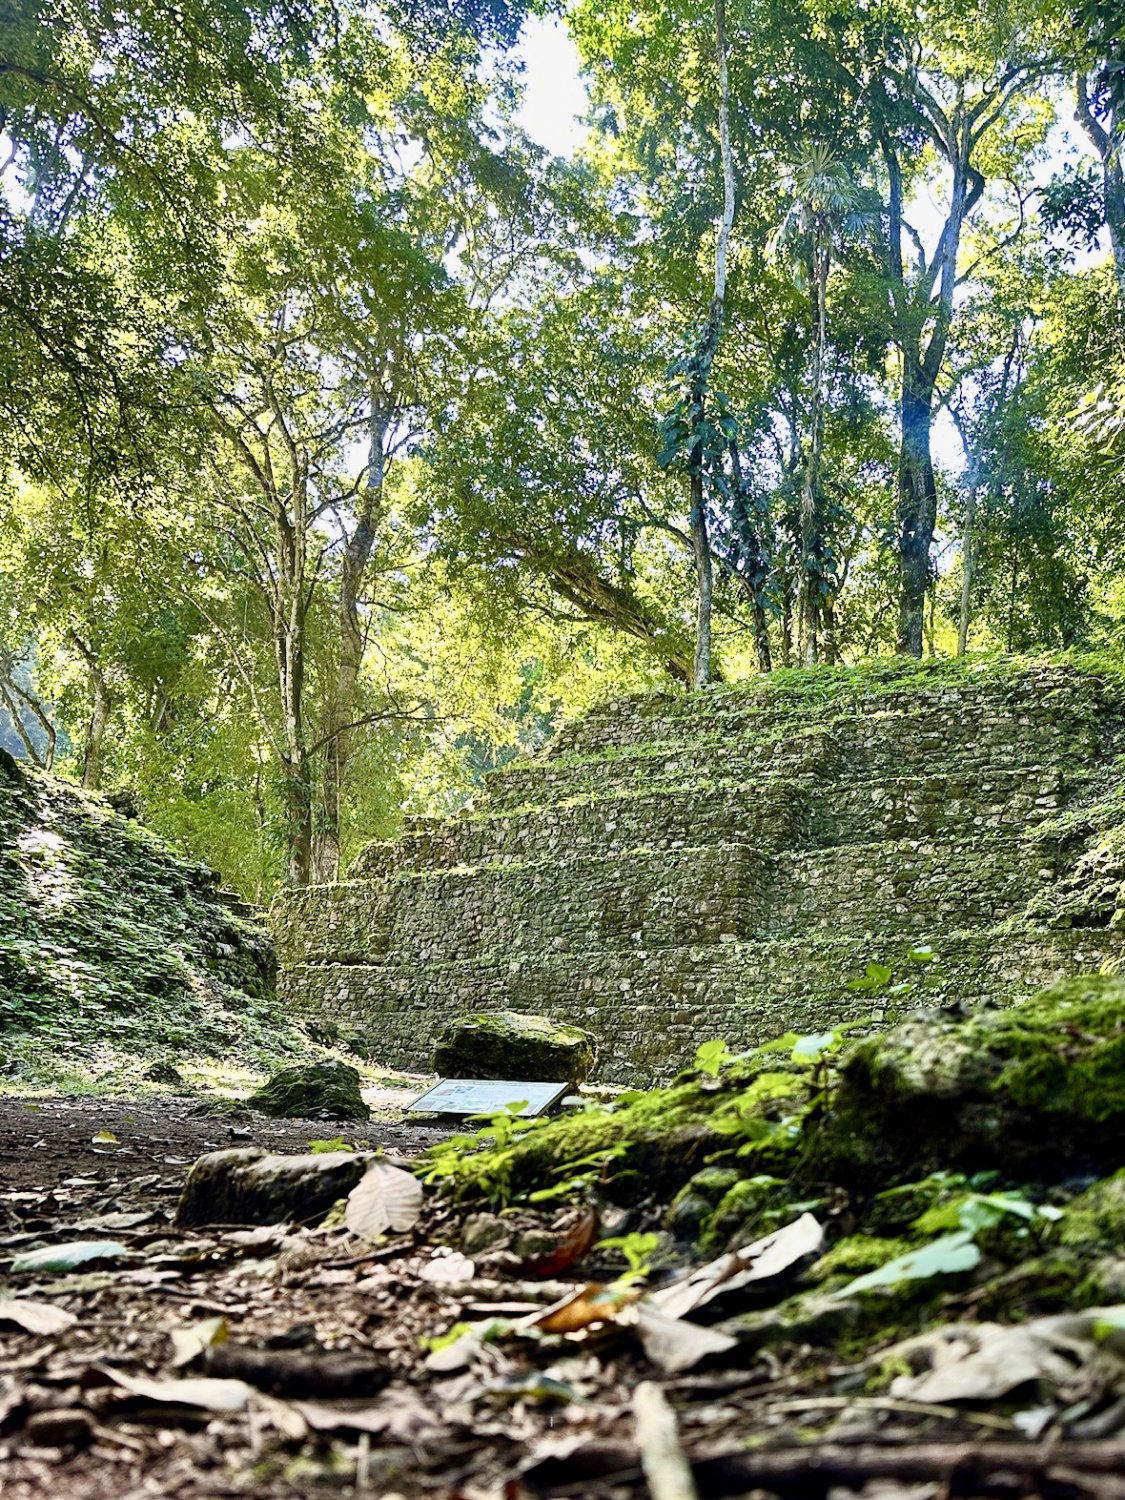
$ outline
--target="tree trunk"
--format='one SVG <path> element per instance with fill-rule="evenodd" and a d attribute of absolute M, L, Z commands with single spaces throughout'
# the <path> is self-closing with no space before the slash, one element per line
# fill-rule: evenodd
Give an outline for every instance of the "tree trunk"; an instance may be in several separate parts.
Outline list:
<path fill-rule="evenodd" d="M 967 491 L 962 546 L 963 559 L 957 651 L 957 656 L 963 656 L 967 653 L 971 614 L 972 593 L 976 559 L 975 528 L 976 524 L 978 480 L 974 471 Z"/>
<path fill-rule="evenodd" d="M 697 611 L 696 636 L 692 682 L 693 690 L 699 690 L 708 686 L 712 680 L 711 661 L 711 624 L 713 589 L 713 573 L 704 496 L 703 475 L 701 469 L 691 474 L 690 528 L 697 580 Z"/>
<path fill-rule="evenodd" d="M 103 746 L 110 710 L 110 700 L 104 677 L 92 654 L 87 656 L 87 662 L 91 696 L 91 710 L 84 747 L 82 786 L 93 791 L 99 788 L 101 780 Z"/>
<path fill-rule="evenodd" d="M 729 245 L 735 212 L 735 186 L 730 131 L 730 99 L 725 0 L 714 0 L 716 58 L 718 68 L 720 149 L 724 190 L 724 208 L 716 240 L 712 302 L 697 357 L 690 404 L 690 507 L 689 522 L 698 588 L 696 640 L 691 684 L 695 690 L 708 686 L 712 680 L 711 647 L 711 622 L 713 591 L 713 574 L 708 531 L 705 488 L 705 458 L 702 432 L 706 419 L 706 404 L 711 370 L 721 335 Z"/>
<path fill-rule="evenodd" d="M 303 755 L 294 760 L 284 759 L 281 767 L 284 786 L 283 794 L 287 850 L 287 877 L 289 885 L 301 887 L 309 885 L 312 863 L 312 794 L 309 759 Z"/>
<path fill-rule="evenodd" d="M 1091 110 L 1086 72 L 1079 72 L 1075 80 L 1077 105 L 1076 116 L 1094 147 L 1102 168 L 1103 184 L 1103 210 L 1110 241 L 1119 295 L 1125 305 L 1125 167 L 1122 160 L 1121 130 L 1116 108 L 1111 111 L 1108 126 L 1103 126 Z"/>
<path fill-rule="evenodd" d="M 375 543 L 381 513 L 385 475 L 384 445 L 389 418 L 381 406 L 373 406 L 369 438 L 368 481 L 355 527 L 343 554 L 339 587 L 338 616 L 339 639 L 336 679 L 328 726 L 329 737 L 324 750 L 321 817 L 315 840 L 314 855 L 315 878 L 322 883 L 339 879 L 341 862 L 341 803 L 352 742 L 352 726 L 356 715 L 357 689 L 365 645 L 365 634 L 359 603 L 363 582 Z"/>
<path fill-rule="evenodd" d="M 772 672 L 772 654 L 767 613 L 761 600 L 756 593 L 753 602 L 753 610 L 756 646 L 759 670 L 763 675 Z"/>
<path fill-rule="evenodd" d="M 821 508 L 819 502 L 820 471 L 823 447 L 823 375 L 826 338 L 826 305 L 830 258 L 830 248 L 824 228 L 818 225 L 814 239 L 811 293 L 814 304 L 814 339 L 811 416 L 808 454 L 804 472 L 799 514 L 801 545 L 798 621 L 802 659 L 806 666 L 814 666 L 818 660 L 821 607 L 818 578 L 818 554 L 821 550 Z"/>
<path fill-rule="evenodd" d="M 922 658 L 925 602 L 929 578 L 929 561 L 937 510 L 937 492 L 930 445 L 933 388 L 922 372 L 904 360 L 903 388 L 900 406 L 901 442 L 898 475 L 898 509 L 900 590 L 897 650 L 901 654 Z"/>

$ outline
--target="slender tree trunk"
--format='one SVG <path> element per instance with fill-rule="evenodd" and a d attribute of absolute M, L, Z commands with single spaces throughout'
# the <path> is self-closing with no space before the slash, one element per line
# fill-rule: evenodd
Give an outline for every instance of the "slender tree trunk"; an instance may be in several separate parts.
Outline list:
<path fill-rule="evenodd" d="M 697 620 L 692 685 L 694 690 L 705 688 L 711 683 L 711 625 L 713 590 L 713 572 L 705 505 L 703 475 L 701 469 L 691 474 L 691 495 L 689 519 L 697 581 Z"/>
<path fill-rule="evenodd" d="M 755 593 L 753 608 L 755 639 L 759 670 L 763 675 L 772 672 L 772 653 L 767 613 L 759 596 Z"/>
<path fill-rule="evenodd" d="M 1088 81 L 1085 72 L 1079 72 L 1075 79 L 1077 118 L 1093 145 L 1102 168 L 1103 186 L 1103 211 L 1110 240 L 1116 279 L 1120 298 L 1125 304 L 1125 163 L 1122 158 L 1125 143 L 1123 131 L 1115 109 L 1111 112 L 1108 126 L 1104 126 L 1094 115 L 1090 106 Z"/>
<path fill-rule="evenodd" d="M 909 360 L 904 360 L 904 380 L 900 406 L 901 442 L 898 475 L 898 507 L 900 594 L 897 652 L 920 658 L 923 653 L 924 614 L 929 575 L 929 562 L 937 511 L 937 491 L 930 447 L 933 386 Z"/>
<path fill-rule="evenodd" d="M 721 335 L 729 245 L 735 212 L 735 184 L 730 132 L 730 95 L 725 0 L 714 0 L 715 40 L 719 82 L 719 129 L 724 191 L 724 209 L 716 241 L 713 298 L 697 357 L 690 407 L 690 505 L 689 522 L 698 587 L 697 624 L 693 669 L 693 689 L 698 690 L 709 685 L 712 679 L 711 621 L 713 590 L 713 576 L 706 509 L 704 444 L 702 435 L 711 370 Z"/>
<path fill-rule="evenodd" d="M 338 614 L 339 641 L 336 680 L 330 715 L 329 736 L 324 753 L 321 820 L 316 834 L 314 858 L 316 880 L 327 883 L 339 879 L 341 862 L 341 804 L 352 743 L 359 677 L 365 648 L 365 635 L 359 602 L 364 578 L 375 544 L 382 507 L 385 472 L 385 441 L 389 418 L 381 406 L 373 406 L 369 438 L 368 481 L 355 528 L 343 554 L 339 589 Z"/>
<path fill-rule="evenodd" d="M 811 667 L 817 663 L 821 608 L 818 575 L 818 554 L 821 550 L 821 509 L 819 501 L 820 473 L 823 447 L 824 407 L 823 376 L 826 341 L 826 304 L 831 251 L 824 228 L 818 225 L 814 235 L 812 288 L 814 321 L 814 340 L 809 448 L 804 472 L 799 514 L 801 541 L 801 560 L 799 584 L 799 636 L 804 664 Z"/>
<path fill-rule="evenodd" d="M 93 655 L 87 657 L 88 673 L 91 697 L 91 711 L 86 734 L 84 748 L 82 786 L 93 791 L 99 788 L 101 780 L 103 746 L 110 712 L 110 699 L 104 677 Z"/>
<path fill-rule="evenodd" d="M 976 559 L 976 540 L 975 536 L 977 507 L 978 477 L 974 466 L 967 489 L 962 544 L 963 563 L 961 584 L 957 655 L 962 657 L 967 653 L 971 616 L 972 596 Z"/>

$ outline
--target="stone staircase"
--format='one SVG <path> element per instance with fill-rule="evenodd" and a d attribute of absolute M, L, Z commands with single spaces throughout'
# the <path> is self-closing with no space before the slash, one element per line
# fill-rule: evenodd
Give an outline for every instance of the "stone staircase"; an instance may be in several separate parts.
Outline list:
<path fill-rule="evenodd" d="M 856 993 L 845 986 L 870 961 L 892 966 L 896 980 L 918 977 L 905 955 L 923 942 L 938 954 L 921 984 L 926 999 L 1012 1000 L 1056 977 L 1100 964 L 1123 951 L 1117 930 L 1041 928 L 1023 916 L 1031 896 L 1067 872 L 1072 855 L 1035 839 L 1035 826 L 1080 799 L 1091 775 L 1125 746 L 1125 690 L 1098 674 L 1052 664 L 999 669 L 976 673 L 945 668 L 797 674 L 681 699 L 653 696 L 610 704 L 563 730 L 546 750 L 489 776 L 486 808 L 453 820 L 407 819 L 397 841 L 368 846 L 342 883 L 285 894 L 272 911 L 285 995 L 294 1008 L 363 1032 L 368 1050 L 392 1067 L 424 1066 L 433 1034 L 452 1013 L 494 1007 L 540 1011 L 590 1027 L 603 1038 L 601 1078 L 632 1083 L 667 1075 L 712 1036 L 743 1047 L 788 1030 L 807 1031 L 844 1021 L 879 1021 L 921 997 Z"/>

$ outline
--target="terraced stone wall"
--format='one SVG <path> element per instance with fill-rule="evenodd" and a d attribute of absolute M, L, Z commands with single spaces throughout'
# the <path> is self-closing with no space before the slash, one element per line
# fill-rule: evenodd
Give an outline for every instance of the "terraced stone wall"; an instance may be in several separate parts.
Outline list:
<path fill-rule="evenodd" d="M 489 777 L 487 806 L 455 820 L 408 820 L 399 840 L 364 850 L 346 882 L 281 898 L 273 912 L 284 995 L 293 1008 L 365 1033 L 368 1048 L 393 1066 L 424 1066 L 432 1035 L 450 1015 L 487 1006 L 540 1011 L 586 1025 L 603 1037 L 602 1078 L 626 1082 L 667 1075 L 710 1036 L 745 1046 L 786 1030 L 885 1020 L 918 1002 L 1006 1002 L 1067 974 L 1118 959 L 1123 941 L 1109 920 L 1072 931 L 1049 916 L 1083 854 L 1074 839 L 1036 836 L 1101 784 L 1125 737 L 1125 692 L 1114 679 L 1068 667 L 1045 665 L 954 676 L 915 670 L 909 682 L 823 672 L 680 699 L 653 696 L 612 704 L 564 730 L 544 752 Z M 874 995 L 846 987 L 869 961 L 888 965 L 909 989 Z M 924 966 L 907 956 L 924 943 L 938 959 Z"/>

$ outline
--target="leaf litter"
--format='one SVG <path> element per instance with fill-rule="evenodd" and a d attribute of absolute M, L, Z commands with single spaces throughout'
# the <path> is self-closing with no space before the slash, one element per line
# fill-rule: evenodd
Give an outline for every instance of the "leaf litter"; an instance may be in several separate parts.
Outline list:
<path fill-rule="evenodd" d="M 330 1224 L 176 1231 L 169 1222 L 184 1172 L 170 1168 L 157 1141 L 146 1166 L 81 1175 L 72 1163 L 6 1195 L 0 1227 L 0 1464 L 6 1500 L 46 1494 L 76 1500 L 151 1494 L 280 1498 L 338 1492 L 499 1500 L 562 1494 L 611 1500 L 657 1492 L 660 1455 L 686 1454 L 686 1472 L 698 1496 L 746 1493 L 916 1500 L 920 1493 L 1011 1493 L 988 1477 L 1002 1469 L 1028 1495 L 1115 1497 L 1123 1493 L 1109 1450 L 1125 1460 L 1125 1306 L 1017 1323 L 947 1321 L 910 1339 L 857 1340 L 851 1357 L 793 1339 L 759 1347 L 734 1326 L 743 1312 L 782 1306 L 826 1242 L 826 1221 L 809 1211 L 706 1263 L 605 1277 L 594 1239 L 605 1204 L 506 1213 L 504 1246 L 467 1255 L 457 1242 L 464 1215 L 419 1188 L 412 1172 L 377 1161 Z M 116 1217 L 115 1254 L 75 1256 L 72 1226 Z M 910 1280 L 893 1273 L 859 1288 L 861 1305 Z M 922 1263 L 938 1279 L 959 1274 L 943 1248 Z M 812 1478 L 805 1443 L 814 1434 L 819 1468 Z M 518 1252 L 521 1233 L 536 1240 L 534 1254 Z M 856 1277 L 837 1303 L 856 1304 Z"/>

